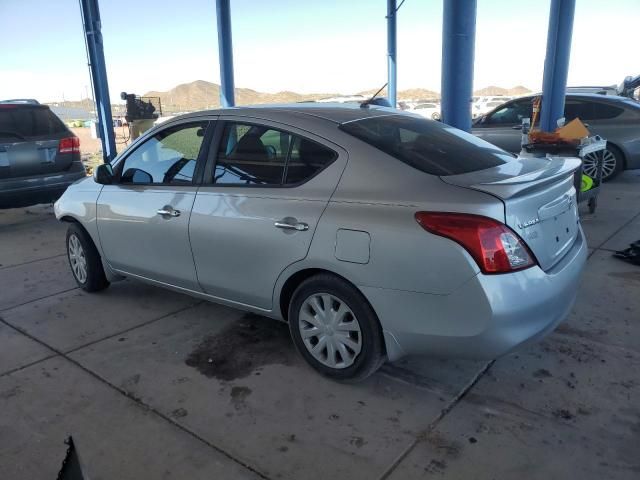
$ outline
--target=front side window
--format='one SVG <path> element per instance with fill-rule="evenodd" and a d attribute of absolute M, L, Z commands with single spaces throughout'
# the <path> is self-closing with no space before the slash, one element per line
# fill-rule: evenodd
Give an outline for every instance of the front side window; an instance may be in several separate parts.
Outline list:
<path fill-rule="evenodd" d="M 532 118 L 532 108 L 531 101 L 527 99 L 527 100 L 511 103 L 497 110 L 488 117 L 486 123 L 493 125 L 521 124 L 523 118 Z"/>
<path fill-rule="evenodd" d="M 336 156 L 334 152 L 316 143 L 293 134 L 261 125 L 234 123 L 226 123 L 218 151 L 213 181 L 217 185 L 256 186 L 272 186 L 295 185 L 308 180 L 334 160 Z"/>
<path fill-rule="evenodd" d="M 205 133 L 207 122 L 199 122 L 175 126 L 162 130 L 139 146 L 135 151 L 125 158 L 120 177 L 120 184 L 163 184 L 186 185 L 192 184 L 198 157 Z"/>

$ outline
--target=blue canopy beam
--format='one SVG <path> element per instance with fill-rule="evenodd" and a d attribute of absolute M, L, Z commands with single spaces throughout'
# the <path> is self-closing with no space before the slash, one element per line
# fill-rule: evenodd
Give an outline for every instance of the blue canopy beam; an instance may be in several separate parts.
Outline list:
<path fill-rule="evenodd" d="M 477 0 L 444 0 L 443 18 L 441 98 L 442 121 L 447 124 L 466 131 L 471 131 L 471 104 L 473 88 L 473 77 Z"/>
<path fill-rule="evenodd" d="M 543 93 L 541 109 L 541 119 L 540 126 L 542 131 L 550 132 L 556 129 L 558 119 L 564 117 L 564 109 L 567 79 L 568 74 L 575 7 L 575 0 L 552 0 L 550 10 L 546 52 L 543 81 Z"/>
<path fill-rule="evenodd" d="M 388 102 L 395 108 L 397 105 L 397 68 L 396 64 L 397 46 L 397 24 L 396 20 L 397 12 L 396 0 L 387 0 L 387 46 L 388 68 Z"/>
<path fill-rule="evenodd" d="M 104 162 L 108 163 L 114 159 L 116 155 L 115 136 L 114 132 L 105 61 L 98 0 L 80 0 L 80 5 L 89 63 L 89 66 L 95 99 L 97 118 L 97 131 L 101 141 Z"/>
<path fill-rule="evenodd" d="M 218 31 L 219 60 L 221 84 L 220 91 L 220 102 L 223 107 L 231 107 L 235 106 L 234 88 L 234 77 L 233 58 L 232 35 L 231 25 L 230 0 L 216 0 L 217 23 Z"/>

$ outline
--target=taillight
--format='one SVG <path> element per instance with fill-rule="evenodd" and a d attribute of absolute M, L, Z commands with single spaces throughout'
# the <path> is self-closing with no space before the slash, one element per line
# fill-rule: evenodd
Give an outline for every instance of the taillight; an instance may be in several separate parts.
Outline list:
<path fill-rule="evenodd" d="M 60 140 L 59 144 L 58 153 L 80 153 L 80 143 L 79 138 L 75 137 L 68 137 Z"/>
<path fill-rule="evenodd" d="M 489 274 L 506 273 L 524 269 L 536 264 L 534 257 L 522 240 L 507 226 L 493 219 L 479 215 L 443 212 L 416 212 L 415 217 L 416 221 L 427 231 L 433 234 L 448 238 L 463 246 L 475 260 L 483 273 Z"/>

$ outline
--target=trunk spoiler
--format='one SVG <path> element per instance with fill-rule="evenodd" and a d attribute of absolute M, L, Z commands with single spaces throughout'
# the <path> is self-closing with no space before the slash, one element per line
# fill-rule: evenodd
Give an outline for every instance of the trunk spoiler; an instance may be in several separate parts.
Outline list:
<path fill-rule="evenodd" d="M 581 167 L 582 161 L 575 157 L 555 157 L 533 158 L 519 157 L 515 160 L 493 168 L 459 175 L 441 176 L 441 180 L 449 184 L 481 191 L 491 194 L 502 199 L 509 199 L 529 192 L 574 174 L 577 169 Z"/>

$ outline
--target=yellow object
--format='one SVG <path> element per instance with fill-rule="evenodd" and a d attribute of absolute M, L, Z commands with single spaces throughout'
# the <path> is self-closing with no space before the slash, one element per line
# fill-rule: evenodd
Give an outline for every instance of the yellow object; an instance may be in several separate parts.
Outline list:
<path fill-rule="evenodd" d="M 588 176 L 583 174 L 581 178 L 581 187 L 579 191 L 584 192 L 591 189 L 593 186 L 593 180 L 592 178 Z"/>
<path fill-rule="evenodd" d="M 582 122 L 577 118 L 562 127 L 556 130 L 556 134 L 563 140 L 579 140 L 589 136 L 589 132 Z"/>

